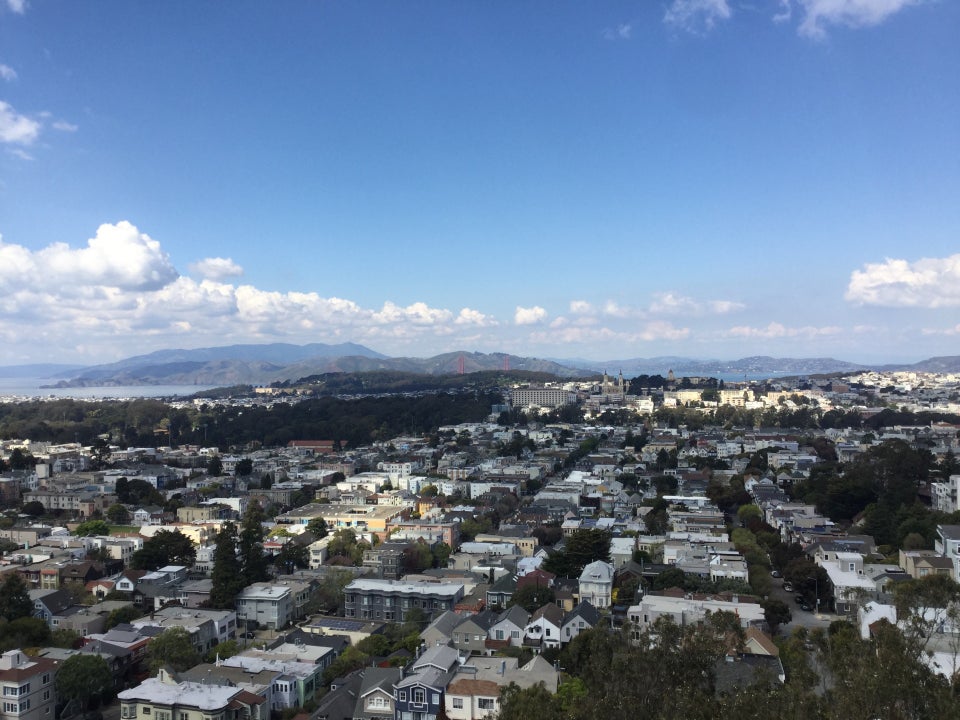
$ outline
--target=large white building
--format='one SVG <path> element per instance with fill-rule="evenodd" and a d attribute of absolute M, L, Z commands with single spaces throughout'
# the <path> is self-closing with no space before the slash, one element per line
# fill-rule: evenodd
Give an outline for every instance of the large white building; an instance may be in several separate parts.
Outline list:
<path fill-rule="evenodd" d="M 576 393 L 560 388 L 534 387 L 528 388 L 516 388 L 511 391 L 511 407 L 529 408 L 527 407 L 555 408 L 574 403 L 576 399 Z"/>

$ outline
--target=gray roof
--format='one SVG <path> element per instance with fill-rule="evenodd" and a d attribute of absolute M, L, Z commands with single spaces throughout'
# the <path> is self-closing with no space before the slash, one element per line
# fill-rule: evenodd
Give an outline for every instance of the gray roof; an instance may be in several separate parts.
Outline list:
<path fill-rule="evenodd" d="M 445 611 L 424 629 L 421 635 L 430 631 L 437 632 L 448 638 L 452 637 L 453 629 L 462 622 L 463 617 L 451 611 Z"/>
<path fill-rule="evenodd" d="M 519 605 L 513 605 L 502 613 L 496 621 L 498 623 L 506 620 L 511 622 L 521 628 L 525 626 L 529 620 L 531 614 Z"/>
<path fill-rule="evenodd" d="M 449 645 L 438 645 L 428 649 L 413 663 L 412 670 L 417 671 L 429 667 L 433 667 L 445 671 L 449 670 L 457 664 L 459 657 L 458 651 Z"/>

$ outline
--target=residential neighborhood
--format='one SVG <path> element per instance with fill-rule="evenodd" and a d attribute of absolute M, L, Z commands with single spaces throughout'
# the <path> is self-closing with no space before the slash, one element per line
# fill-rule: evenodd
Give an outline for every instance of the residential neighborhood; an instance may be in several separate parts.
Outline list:
<path fill-rule="evenodd" d="M 705 378 L 613 379 L 510 388 L 482 420 L 438 426 L 425 435 L 392 435 L 367 445 L 345 447 L 331 438 L 301 438 L 276 447 L 126 446 L 101 437 L 94 445 L 27 438 L 1 440 L 0 593 L 0 681 L 5 699 L 0 719 L 80 716 L 91 707 L 119 707 L 119 717 L 163 720 L 387 718 L 421 720 L 516 717 L 524 699 L 541 692 L 560 708 L 585 687 L 585 648 L 620 637 L 628 653 L 709 636 L 717 644 L 707 670 L 710 697 L 721 703 L 768 680 L 782 688 L 799 674 L 797 653 L 815 652 L 824 638 L 848 628 L 854 642 L 877 643 L 889 629 L 924 648 L 915 659 L 946 687 L 956 687 L 960 641 L 960 518 L 956 497 L 960 481 L 960 376 L 865 373 L 847 377 L 724 384 Z M 257 403 L 298 403 L 297 395 L 262 394 Z M 217 401 L 223 409 L 249 407 L 245 399 Z M 76 675 L 103 679 L 77 688 Z"/>

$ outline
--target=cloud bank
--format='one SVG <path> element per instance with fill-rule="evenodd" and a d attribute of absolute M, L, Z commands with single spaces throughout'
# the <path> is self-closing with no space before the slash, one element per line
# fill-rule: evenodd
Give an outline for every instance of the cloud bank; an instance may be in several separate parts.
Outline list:
<path fill-rule="evenodd" d="M 867 264 L 863 269 L 852 273 L 845 296 L 848 301 L 865 305 L 935 309 L 960 306 L 960 253 L 944 258 L 924 258 L 912 263 L 902 259 L 887 259 L 882 263 Z"/>

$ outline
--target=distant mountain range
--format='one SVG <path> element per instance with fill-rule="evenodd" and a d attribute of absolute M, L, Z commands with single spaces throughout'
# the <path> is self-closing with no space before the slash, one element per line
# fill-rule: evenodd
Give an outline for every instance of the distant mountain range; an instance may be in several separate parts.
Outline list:
<path fill-rule="evenodd" d="M 913 364 L 872 366 L 828 358 L 778 358 L 758 356 L 729 361 L 707 360 L 668 356 L 598 362 L 582 359 L 540 359 L 498 353 L 452 352 L 426 358 L 401 357 L 391 358 L 364 346 L 352 343 L 296 345 L 276 343 L 158 351 L 108 364 L 86 367 L 47 364 L 0 367 L 0 377 L 25 377 L 61 379 L 47 387 L 100 387 L 148 385 L 193 385 L 226 386 L 241 384 L 262 385 L 282 381 L 295 381 L 309 376 L 337 372 L 398 371 L 431 375 L 449 374 L 504 369 L 541 372 L 569 378 L 582 377 L 606 371 L 613 375 L 622 372 L 627 378 L 639 375 L 665 375 L 672 369 L 676 375 L 727 377 L 742 375 L 750 378 L 818 374 L 864 370 L 912 370 L 920 372 L 960 372 L 960 356 L 936 357 Z"/>
<path fill-rule="evenodd" d="M 105 387 L 151 385 L 202 385 L 225 386 L 245 384 L 262 385 L 283 381 L 294 381 L 310 376 L 336 372 L 399 371 L 430 375 L 453 374 L 463 371 L 468 373 L 483 370 L 513 369 L 548 373 L 562 377 L 579 377 L 590 375 L 593 371 L 568 367 L 552 361 L 495 353 L 491 354 L 458 352 L 448 353 L 428 358 L 391 358 L 361 345 L 350 343 L 335 345 L 315 343 L 301 346 L 284 344 L 242 345 L 184 350 L 163 350 L 107 364 L 88 367 L 46 387 Z"/>

